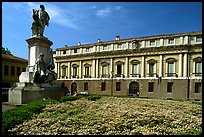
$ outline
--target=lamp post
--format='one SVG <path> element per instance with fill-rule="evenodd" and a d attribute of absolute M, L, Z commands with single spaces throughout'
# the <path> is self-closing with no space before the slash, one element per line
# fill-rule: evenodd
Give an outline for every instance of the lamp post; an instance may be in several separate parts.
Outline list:
<path fill-rule="evenodd" d="M 160 86 L 162 78 L 163 77 L 158 77 L 158 99 L 160 96 Z"/>
<path fill-rule="evenodd" d="M 113 94 L 113 76 L 114 72 L 112 70 L 111 72 L 111 97 Z"/>

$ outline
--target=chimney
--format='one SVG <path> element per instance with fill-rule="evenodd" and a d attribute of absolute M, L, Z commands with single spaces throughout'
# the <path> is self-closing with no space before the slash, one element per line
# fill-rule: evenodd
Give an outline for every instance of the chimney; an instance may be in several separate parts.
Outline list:
<path fill-rule="evenodd" d="M 116 40 L 120 40 L 120 36 L 116 36 Z"/>
<path fill-rule="evenodd" d="M 100 38 L 98 38 L 98 43 L 101 42 Z"/>
<path fill-rule="evenodd" d="M 81 45 L 80 41 L 79 43 L 78 41 L 78 45 Z"/>

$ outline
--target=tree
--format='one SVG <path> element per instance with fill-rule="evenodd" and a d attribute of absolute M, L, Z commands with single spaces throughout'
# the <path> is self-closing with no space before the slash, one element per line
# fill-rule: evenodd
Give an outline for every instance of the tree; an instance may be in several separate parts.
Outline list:
<path fill-rule="evenodd" d="M 2 45 L 2 54 L 7 54 L 12 55 L 9 49 L 8 48 L 4 48 Z"/>

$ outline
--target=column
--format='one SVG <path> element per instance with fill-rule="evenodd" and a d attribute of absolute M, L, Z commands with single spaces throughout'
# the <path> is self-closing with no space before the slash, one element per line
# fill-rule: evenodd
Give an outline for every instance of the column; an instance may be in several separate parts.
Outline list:
<path fill-rule="evenodd" d="M 112 77 L 112 72 L 114 71 L 113 68 L 113 58 L 111 58 L 110 61 L 110 77 Z"/>
<path fill-rule="evenodd" d="M 82 78 L 82 61 L 80 59 L 79 70 L 79 78 Z"/>
<path fill-rule="evenodd" d="M 163 68 L 163 60 L 162 55 L 160 55 L 160 59 L 159 72 L 159 77 L 162 77 L 162 74 L 163 70 L 162 72 Z"/>
<path fill-rule="evenodd" d="M 126 57 L 126 63 L 125 61 L 126 65 L 125 63 L 126 67 L 126 72 L 125 77 L 127 77 L 128 79 L 129 75 L 129 59 L 130 58 Z"/>
<path fill-rule="evenodd" d="M 56 74 L 58 74 L 58 78 L 60 78 L 61 74 L 60 73 L 60 63 L 56 63 L 58 64 L 58 71 L 57 69 L 58 73 Z"/>
<path fill-rule="evenodd" d="M 185 53 L 184 56 L 184 64 L 182 65 L 184 65 L 183 69 L 183 73 L 184 77 L 187 77 L 187 53 Z"/>
<path fill-rule="evenodd" d="M 99 77 L 98 72 L 99 71 L 98 62 L 100 60 L 96 59 L 96 72 L 95 70 L 96 74 L 96 78 L 98 78 Z"/>
<path fill-rule="evenodd" d="M 188 44 L 188 36 L 185 36 L 184 39 L 184 44 Z"/>
<path fill-rule="evenodd" d="M 179 72 L 178 76 L 181 77 L 182 77 L 182 54 L 183 53 L 179 54 Z"/>
<path fill-rule="evenodd" d="M 160 46 L 163 46 L 164 44 L 164 40 L 162 39 L 160 39 Z"/>
<path fill-rule="evenodd" d="M 68 76 L 68 80 L 69 79 L 71 78 L 70 74 L 71 70 L 70 72 L 71 68 L 70 65 L 71 67 L 71 62 L 68 62 L 67 72 Z"/>
<path fill-rule="evenodd" d="M 94 60 L 93 58 L 92 65 L 92 78 L 95 78 L 96 68 L 95 70 L 96 64 L 95 58 Z"/>
<path fill-rule="evenodd" d="M 141 77 L 144 77 L 145 75 L 145 60 L 144 56 L 142 56 L 142 60 L 141 71 L 142 72 Z"/>
<path fill-rule="evenodd" d="M 184 44 L 183 43 L 183 37 L 180 37 L 180 45 Z"/>

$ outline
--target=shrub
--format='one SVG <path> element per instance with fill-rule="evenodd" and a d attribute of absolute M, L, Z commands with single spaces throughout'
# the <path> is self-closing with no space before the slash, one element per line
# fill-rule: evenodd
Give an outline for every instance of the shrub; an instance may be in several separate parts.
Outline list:
<path fill-rule="evenodd" d="M 20 106 L 13 109 L 7 110 L 4 112 L 2 112 L 2 135 L 7 135 L 9 134 L 8 130 L 14 127 L 16 126 L 14 125 L 18 125 L 22 123 L 26 120 L 30 119 L 33 115 L 33 114 L 37 114 L 42 112 L 46 104 L 53 103 L 56 101 L 48 99 L 46 100 L 38 100 L 30 103 L 24 106 Z"/>
<path fill-rule="evenodd" d="M 80 96 L 64 96 L 60 98 L 60 100 L 61 102 L 72 101 L 76 100 L 82 97 Z"/>
<path fill-rule="evenodd" d="M 86 99 L 94 101 L 101 98 L 100 96 L 96 95 L 91 95 L 86 97 L 88 98 Z"/>

